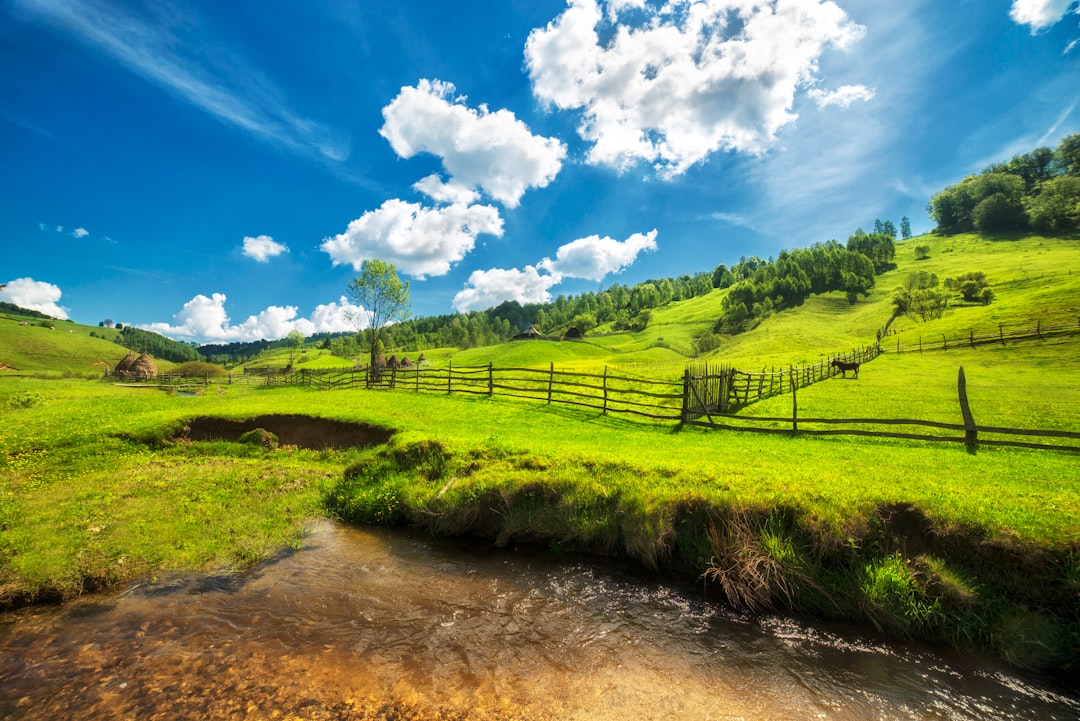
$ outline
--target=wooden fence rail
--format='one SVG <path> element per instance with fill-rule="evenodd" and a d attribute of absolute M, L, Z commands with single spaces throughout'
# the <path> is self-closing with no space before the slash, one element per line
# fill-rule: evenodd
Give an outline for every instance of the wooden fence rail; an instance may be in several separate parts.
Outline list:
<path fill-rule="evenodd" d="M 974 419 L 967 399 L 965 375 L 962 366 L 958 374 L 958 399 L 964 423 L 960 424 L 917 419 L 881 418 L 807 418 L 798 416 L 797 390 L 792 391 L 792 414 L 788 417 L 758 417 L 716 412 L 707 415 L 707 420 L 691 419 L 684 422 L 717 430 L 742 431 L 771 434 L 828 436 L 837 435 L 907 439 L 934 442 L 962 443 L 973 453 L 979 445 L 1002 446 L 1072 451 L 1080 451 L 1080 444 L 1075 445 L 994 438 L 985 436 L 1007 436 L 1029 438 L 1052 438 L 1080 441 L 1080 432 L 1043 429 L 1020 429 L 978 425 Z M 960 431 L 963 435 L 936 435 L 924 433 L 878 430 L 874 426 L 908 426 Z M 807 425 L 823 425 L 846 426 L 842 428 L 807 428 Z"/>
<path fill-rule="evenodd" d="M 729 410 L 795 390 L 832 377 L 842 372 L 832 362 L 839 361 L 850 363 L 866 363 L 881 354 L 881 346 L 875 343 L 864 348 L 832 356 L 816 364 L 785 369 L 764 370 L 759 373 L 741 371 L 728 366 L 710 366 L 706 364 L 689 367 L 684 374 L 687 402 L 684 408 L 684 420 L 688 421 L 703 415 L 727 413 Z"/>
<path fill-rule="evenodd" d="M 884 348 L 897 353 L 927 352 L 992 344 L 1006 345 L 1010 341 L 1044 340 L 1051 337 L 1080 333 L 1080 318 L 1058 317 L 1037 320 L 1034 325 L 1008 327 L 1004 324 L 998 324 L 996 328 L 986 327 L 978 329 L 970 328 L 966 334 L 957 334 L 950 338 L 943 334 L 935 336 L 919 336 L 913 341 L 910 336 L 905 340 L 898 336 L 894 348 L 892 342 L 884 339 L 880 342 Z"/>

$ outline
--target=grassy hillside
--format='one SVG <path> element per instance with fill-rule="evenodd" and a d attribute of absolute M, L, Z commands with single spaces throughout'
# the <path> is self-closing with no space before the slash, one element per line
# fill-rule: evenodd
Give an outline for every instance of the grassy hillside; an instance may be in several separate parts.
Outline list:
<path fill-rule="evenodd" d="M 91 338 L 89 334 L 117 336 L 119 331 L 82 325 L 67 321 L 53 321 L 54 330 L 40 325 L 41 319 L 24 317 L 7 313 L 0 315 L 0 363 L 6 364 L 20 372 L 47 372 L 59 374 L 100 375 L 105 365 L 113 366 L 128 353 L 127 349 L 111 341 L 100 338 Z"/>

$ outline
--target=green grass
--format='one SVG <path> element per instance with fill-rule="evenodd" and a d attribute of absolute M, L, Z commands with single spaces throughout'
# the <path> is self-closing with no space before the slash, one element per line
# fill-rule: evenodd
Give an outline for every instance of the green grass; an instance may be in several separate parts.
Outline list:
<path fill-rule="evenodd" d="M 109 340 L 89 337 L 89 333 L 117 336 L 115 329 L 97 328 L 64 321 L 53 321 L 55 328 L 51 330 L 38 324 L 42 320 L 0 313 L 0 362 L 12 367 L 18 372 L 47 372 L 54 375 L 71 374 L 100 377 L 105 369 L 104 363 L 112 368 L 128 353 L 127 349 Z"/>
<path fill-rule="evenodd" d="M 1080 660 L 1080 475 L 1074 453 L 984 447 L 971 455 L 958 445 L 899 440 L 768 436 L 633 421 L 535 402 L 424 393 L 214 385 L 195 398 L 81 380 L 45 380 L 10 374 L 0 376 L 0 599 L 61 598 L 167 572 L 241 567 L 296 542 L 311 518 L 328 514 L 363 522 L 421 523 L 437 533 L 478 533 L 503 543 L 516 540 L 630 556 L 645 564 L 712 579 L 737 604 L 860 620 L 894 633 L 982 648 L 1024 665 L 1074 668 Z M 832 379 L 798 391 L 800 417 L 898 417 L 959 422 L 955 375 L 964 366 L 973 414 L 979 424 L 1075 430 L 1080 405 L 1080 339 L 1063 337 L 929 353 L 888 353 L 862 367 L 859 380 Z M 581 342 L 518 342 L 487 349 L 424 351 L 432 364 L 594 368 L 613 364 L 635 375 L 671 377 L 687 362 L 681 350 L 709 325 L 722 292 L 657 310 L 655 326 L 641 334 L 597 334 Z M 892 311 L 888 275 L 867 300 L 853 305 L 834 293 L 776 315 L 751 332 L 728 340 L 718 358 L 748 369 L 819 360 L 821 354 L 869 342 Z M 1067 308 L 1077 294 L 1068 266 L 1077 245 L 1070 241 L 989 241 L 960 236 L 930 240 L 938 274 L 965 272 L 983 261 L 1001 275 L 1000 308 L 1025 307 L 1037 316 L 1048 302 Z M 184 443 L 167 440 L 187 419 L 204 414 L 237 418 L 295 412 L 382 425 L 398 432 L 388 447 L 318 452 L 227 443 Z M 0 320 L 12 353 L 55 375 L 62 373 L 57 346 L 32 346 L 28 330 L 60 337 L 61 333 Z M 790 412 L 790 395 L 754 404 L 742 413 L 783 417 Z M 342 360 L 310 348 L 300 367 L 322 367 Z M 900 244 L 896 280 L 915 262 L 909 244 Z M 1007 280 L 1010 263 L 1040 278 Z M 92 357 L 98 346 L 68 347 L 77 358 Z M 953 316 L 991 312 L 991 306 L 955 309 Z"/>

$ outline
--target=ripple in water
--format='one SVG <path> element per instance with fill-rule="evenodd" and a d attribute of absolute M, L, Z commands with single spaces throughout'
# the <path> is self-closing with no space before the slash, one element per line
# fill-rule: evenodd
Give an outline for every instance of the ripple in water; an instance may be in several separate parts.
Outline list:
<path fill-rule="evenodd" d="M 745 619 L 681 591 L 598 565 L 464 550 L 415 535 L 323 523 L 300 551 L 241 575 L 175 581 L 56 609 L 28 609 L 5 616 L 0 625 L 0 718 L 7 719 L 271 719 L 506 719 L 693 719 L 704 721 L 799 719 L 1025 719 L 1049 721 L 1080 718 L 1080 699 L 1048 691 L 996 667 L 914 645 L 884 644 L 855 635 L 777 618 Z"/>

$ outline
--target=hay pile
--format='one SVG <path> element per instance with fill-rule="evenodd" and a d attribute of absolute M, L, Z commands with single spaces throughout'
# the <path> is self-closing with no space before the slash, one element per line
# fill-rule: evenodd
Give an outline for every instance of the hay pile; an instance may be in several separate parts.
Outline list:
<path fill-rule="evenodd" d="M 145 353 L 136 358 L 133 352 L 129 352 L 117 365 L 115 371 L 117 377 L 124 378 L 124 377 L 133 378 L 147 379 L 156 377 L 158 370 L 153 360 L 150 355 Z"/>

